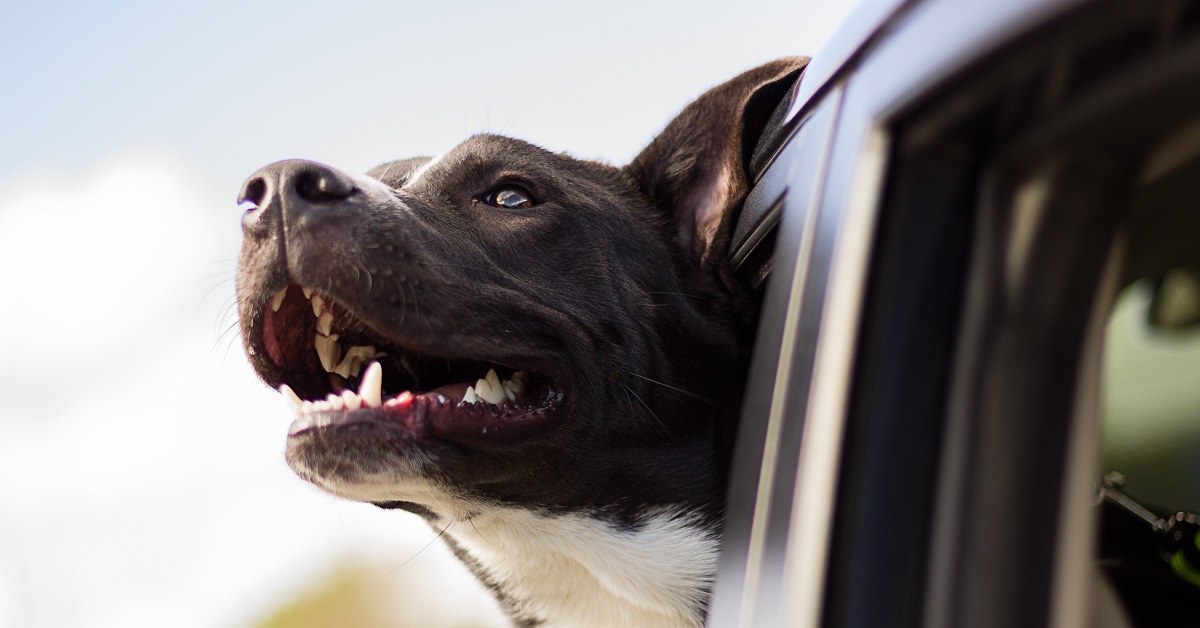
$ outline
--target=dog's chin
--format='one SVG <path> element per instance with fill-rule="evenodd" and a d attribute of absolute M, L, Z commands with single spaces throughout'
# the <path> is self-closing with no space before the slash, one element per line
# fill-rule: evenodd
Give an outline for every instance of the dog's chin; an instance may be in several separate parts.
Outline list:
<path fill-rule="evenodd" d="M 288 458 L 294 468 L 309 479 L 340 473 L 339 482 L 372 483 L 358 479 L 411 467 L 413 477 L 429 477 L 434 458 L 457 451 L 501 447 L 542 434 L 558 423 L 567 393 L 555 378 L 538 370 L 539 361 L 508 358 L 505 362 L 447 357 L 471 352 L 449 346 L 445 355 L 413 349 L 376 331 L 347 307 L 305 287 L 290 283 L 267 300 L 247 338 L 253 364 L 263 379 L 280 390 L 291 403 L 296 417 L 289 430 Z"/>

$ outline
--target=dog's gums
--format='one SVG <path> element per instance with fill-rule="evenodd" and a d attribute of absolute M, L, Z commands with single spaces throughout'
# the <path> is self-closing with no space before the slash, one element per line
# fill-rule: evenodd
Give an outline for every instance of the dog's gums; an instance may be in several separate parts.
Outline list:
<path fill-rule="evenodd" d="M 273 295 L 263 313 L 261 346 L 274 366 L 284 375 L 277 389 L 296 417 L 289 430 L 290 437 L 321 428 L 377 423 L 403 429 L 409 436 L 463 442 L 484 439 L 499 441 L 524 437 L 537 430 L 561 404 L 565 396 L 550 379 L 495 364 L 422 358 L 382 338 L 338 304 L 307 287 L 289 284 Z M 487 368 L 475 381 L 459 381 L 467 372 Z M 317 371 L 312 358 L 314 354 L 323 374 Z"/>

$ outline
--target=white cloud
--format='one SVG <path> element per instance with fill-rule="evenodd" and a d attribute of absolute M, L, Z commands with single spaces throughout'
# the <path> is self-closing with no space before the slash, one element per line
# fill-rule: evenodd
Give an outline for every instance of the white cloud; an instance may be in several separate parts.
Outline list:
<path fill-rule="evenodd" d="M 353 554 L 403 563 L 436 535 L 414 516 L 335 500 L 300 482 L 281 461 L 288 416 L 276 394 L 257 382 L 236 345 L 227 353 L 216 341 L 215 314 L 233 291 L 228 281 L 203 298 L 215 259 L 233 259 L 237 238 L 237 213 L 232 201 L 194 181 L 185 164 L 170 156 L 140 150 L 110 159 L 79 178 L 47 174 L 0 187 L 0 262 L 6 270 L 4 307 L 0 309 L 5 366 L 0 368 L 0 393 L 11 400 L 0 421 L 0 625 L 130 627 L 241 625 L 308 587 L 336 561 Z M 462 592 L 468 578 L 437 543 L 403 569 L 440 572 L 458 585 L 446 591 L 466 613 L 484 617 L 492 606 L 478 590 Z"/>

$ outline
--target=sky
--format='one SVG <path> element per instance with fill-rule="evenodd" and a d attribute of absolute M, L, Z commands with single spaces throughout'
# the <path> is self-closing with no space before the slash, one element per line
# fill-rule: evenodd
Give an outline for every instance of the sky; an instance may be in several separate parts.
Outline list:
<path fill-rule="evenodd" d="M 745 69 L 782 55 L 815 54 L 854 2 L 752 0 L 722 5 L 640 1 L 588 5 L 557 2 L 195 2 L 17 3 L 6 7 L 0 51 L 0 257 L 5 287 L 0 307 L 0 534 L 0 627 L 248 626 L 304 591 L 340 562 L 360 556 L 390 567 L 380 586 L 417 586 L 446 622 L 493 621 L 495 609 L 416 517 L 334 499 L 301 482 L 283 463 L 281 454 L 289 416 L 277 394 L 260 384 L 246 364 L 234 324 L 232 277 L 240 235 L 235 197 L 244 177 L 269 162 L 298 156 L 358 172 L 393 158 L 442 152 L 474 132 L 489 131 L 521 137 L 550 149 L 623 164 L 692 97 Z"/>

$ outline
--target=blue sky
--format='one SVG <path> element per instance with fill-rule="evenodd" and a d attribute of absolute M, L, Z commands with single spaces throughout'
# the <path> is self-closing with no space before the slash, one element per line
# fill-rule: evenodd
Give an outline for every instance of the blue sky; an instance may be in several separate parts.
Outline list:
<path fill-rule="evenodd" d="M 476 131 L 502 132 L 583 157 L 625 162 L 691 98 L 708 87 L 775 56 L 814 54 L 853 2 L 754 0 L 723 4 L 618 1 L 587 5 L 558 2 L 199 2 L 12 3 L 4 8 L 0 55 L 0 263 L 6 273 L 0 315 L 0 510 L 0 626 L 38 627 L 243 626 L 302 592 L 348 556 L 369 556 L 386 566 L 381 583 L 416 582 L 429 604 L 462 613 L 458 621 L 493 615 L 495 610 L 439 545 L 421 551 L 436 535 L 414 518 L 332 499 L 299 481 L 280 460 L 289 417 L 277 395 L 255 381 L 231 332 L 232 272 L 239 240 L 236 194 L 244 177 L 271 161 L 300 156 L 359 171 L 395 157 L 440 153 Z"/>
<path fill-rule="evenodd" d="M 235 191 L 240 178 L 262 164 L 283 157 L 306 156 L 360 169 L 397 156 L 439 152 L 473 131 L 504 131 L 584 156 L 624 161 L 693 94 L 741 70 L 778 56 L 814 52 L 811 45 L 842 9 L 838 3 L 762 1 L 716 4 L 619 0 L 588 5 L 562 2 L 206 2 L 20 3 L 6 9 L 6 36 L 0 40 L 0 74 L 7 93 L 0 104 L 5 138 L 0 143 L 0 180 L 45 168 L 76 171 L 128 145 L 166 148 L 192 161 L 202 176 Z"/>

